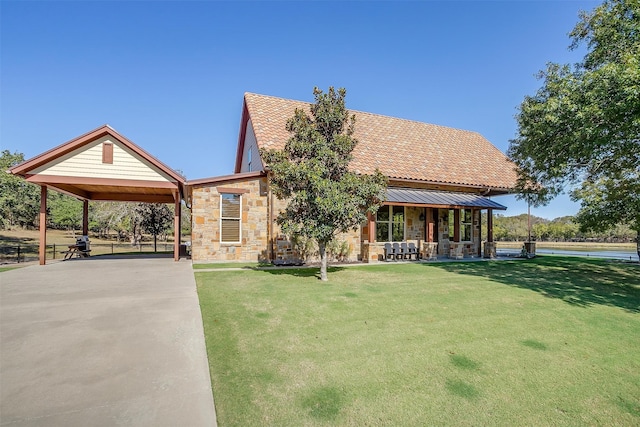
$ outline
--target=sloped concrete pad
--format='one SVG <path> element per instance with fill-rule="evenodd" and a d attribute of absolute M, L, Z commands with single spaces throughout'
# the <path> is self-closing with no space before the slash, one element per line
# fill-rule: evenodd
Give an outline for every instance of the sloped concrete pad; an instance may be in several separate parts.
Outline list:
<path fill-rule="evenodd" d="M 216 422 L 200 310 L 190 262 L 159 258 L 137 259 L 90 259 L 23 268 L 0 273 L 0 426 L 215 426 Z"/>

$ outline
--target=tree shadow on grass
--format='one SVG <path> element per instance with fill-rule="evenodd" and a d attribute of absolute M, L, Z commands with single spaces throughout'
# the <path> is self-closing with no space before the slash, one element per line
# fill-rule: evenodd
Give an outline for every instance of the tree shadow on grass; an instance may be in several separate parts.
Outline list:
<path fill-rule="evenodd" d="M 491 280 L 509 285 L 534 291 L 547 297 L 560 299 L 571 305 L 586 307 L 597 304 L 618 307 L 633 313 L 640 313 L 640 269 L 638 265 L 615 263 L 610 261 L 569 257 L 537 257 L 532 260 L 430 264 L 430 266 L 459 274 L 485 277 Z"/>
<path fill-rule="evenodd" d="M 259 270 L 267 272 L 274 275 L 289 275 L 297 277 L 313 277 L 320 278 L 320 267 L 273 267 L 271 268 L 260 268 Z M 329 274 L 337 272 L 344 270 L 344 267 L 327 267 L 327 273 Z M 330 276 L 328 280 L 331 280 Z"/>
<path fill-rule="evenodd" d="M 9 245 L 15 245 L 19 244 L 24 245 L 37 245 L 37 241 L 30 237 L 20 237 L 10 236 L 0 233 L 0 244 Z"/>

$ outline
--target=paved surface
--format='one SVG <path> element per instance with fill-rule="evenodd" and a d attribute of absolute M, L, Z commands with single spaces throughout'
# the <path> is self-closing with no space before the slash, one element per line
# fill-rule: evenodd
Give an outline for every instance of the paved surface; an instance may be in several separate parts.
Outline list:
<path fill-rule="evenodd" d="M 216 422 L 201 317 L 191 263 L 164 258 L 132 259 L 84 259 L 23 268 L 0 273 L 0 426 L 215 426 Z"/>

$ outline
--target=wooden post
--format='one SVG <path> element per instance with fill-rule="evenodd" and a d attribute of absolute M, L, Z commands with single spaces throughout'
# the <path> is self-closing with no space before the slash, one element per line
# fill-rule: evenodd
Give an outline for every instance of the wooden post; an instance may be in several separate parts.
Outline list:
<path fill-rule="evenodd" d="M 88 200 L 83 200 L 83 218 L 82 231 L 82 235 L 87 236 L 88 236 Z"/>
<path fill-rule="evenodd" d="M 376 240 L 375 219 L 373 215 L 374 214 L 368 213 L 368 231 L 369 243 L 372 243 L 376 241 Z"/>
<path fill-rule="evenodd" d="M 180 253 L 181 223 L 181 201 L 180 196 L 178 191 L 174 195 L 175 204 L 174 213 L 174 260 L 179 261 L 180 257 Z"/>
<path fill-rule="evenodd" d="M 487 214 L 487 241 L 489 242 L 493 242 L 493 209 L 488 209 Z"/>
<path fill-rule="evenodd" d="M 460 209 L 454 209 L 454 242 L 460 242 Z"/>
<path fill-rule="evenodd" d="M 39 225 L 39 265 L 45 265 L 46 261 L 46 222 L 47 200 L 47 186 L 41 184 L 41 198 L 40 202 Z"/>

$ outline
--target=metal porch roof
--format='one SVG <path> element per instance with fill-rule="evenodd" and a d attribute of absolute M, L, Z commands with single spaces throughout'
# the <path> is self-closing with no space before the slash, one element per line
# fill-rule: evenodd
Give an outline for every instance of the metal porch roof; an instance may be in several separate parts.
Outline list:
<path fill-rule="evenodd" d="M 387 188 L 387 202 L 392 203 L 412 204 L 419 205 L 449 207 L 495 209 L 500 210 L 506 210 L 506 207 L 486 197 L 475 194 L 465 193 L 403 188 Z"/>

